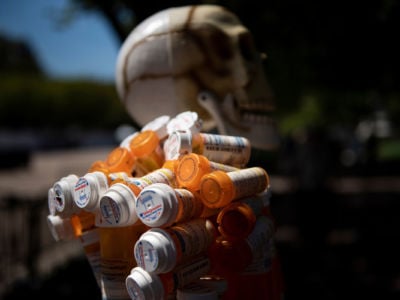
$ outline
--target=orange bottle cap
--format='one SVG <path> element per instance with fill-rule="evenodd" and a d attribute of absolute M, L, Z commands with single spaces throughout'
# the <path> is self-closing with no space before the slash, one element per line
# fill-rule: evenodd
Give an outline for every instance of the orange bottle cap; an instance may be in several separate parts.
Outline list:
<path fill-rule="evenodd" d="M 256 217 L 251 208 L 247 204 L 238 202 L 233 202 L 222 209 L 219 213 L 217 218 L 218 228 L 219 232 L 223 235 L 231 238 L 246 238 L 252 231 L 255 225 L 256 221 Z"/>
<path fill-rule="evenodd" d="M 124 171 L 128 173 L 132 172 L 135 163 L 135 159 L 133 155 L 130 153 L 128 149 L 122 147 L 118 147 L 114 149 L 108 154 L 106 161 L 106 164 L 109 170 L 109 172 L 117 172 Z"/>
<path fill-rule="evenodd" d="M 193 153 L 191 153 L 181 157 L 178 161 L 176 169 L 176 175 L 178 186 L 182 188 L 186 188 L 192 191 L 195 191 L 199 189 L 200 182 L 202 177 L 206 174 L 210 173 L 211 170 L 209 161 L 205 156 Z"/>
<path fill-rule="evenodd" d="M 88 172 L 93 172 L 98 171 L 102 172 L 106 174 L 110 173 L 109 172 L 107 164 L 103 161 L 99 160 L 95 161 L 94 161 L 88 170 Z"/>
<path fill-rule="evenodd" d="M 148 130 L 144 130 L 146 131 L 141 132 L 136 136 L 134 137 L 130 143 L 130 148 L 135 157 L 141 157 L 150 154 L 159 144 L 159 139 L 154 131 Z"/>
<path fill-rule="evenodd" d="M 214 208 L 222 207 L 226 205 L 233 200 L 235 195 L 234 186 L 232 182 L 227 173 L 223 171 L 217 170 L 203 176 L 200 182 L 200 196 L 203 204 L 209 207 Z"/>

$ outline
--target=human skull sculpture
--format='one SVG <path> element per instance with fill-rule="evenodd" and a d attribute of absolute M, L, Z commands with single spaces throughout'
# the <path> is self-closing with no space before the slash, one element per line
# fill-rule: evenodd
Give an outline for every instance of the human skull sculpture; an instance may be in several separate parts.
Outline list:
<path fill-rule="evenodd" d="M 278 136 L 275 123 L 269 114 L 274 111 L 273 96 L 263 71 L 261 54 L 255 48 L 249 31 L 234 14 L 221 6 L 213 5 L 199 5 L 169 8 L 156 13 L 142 22 L 132 31 L 123 44 L 118 55 L 116 69 L 116 84 L 118 95 L 132 118 L 141 126 L 161 115 L 174 116 L 184 111 L 196 111 L 203 120 L 203 131 L 215 129 L 222 134 L 246 136 L 255 148 L 271 150 L 278 146 Z"/>

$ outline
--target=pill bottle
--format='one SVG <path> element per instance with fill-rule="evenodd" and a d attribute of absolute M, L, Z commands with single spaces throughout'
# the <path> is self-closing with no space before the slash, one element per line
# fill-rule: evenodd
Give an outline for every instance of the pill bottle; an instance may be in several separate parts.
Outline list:
<path fill-rule="evenodd" d="M 262 167 L 251 167 L 234 171 L 228 172 L 217 170 L 203 176 L 200 182 L 199 187 L 200 198 L 206 206 L 214 208 L 217 207 L 223 207 L 234 200 L 259 193 L 265 190 L 269 185 L 269 175 Z"/>
<path fill-rule="evenodd" d="M 88 173 L 91 173 L 97 171 L 103 172 L 104 174 L 108 175 L 110 172 L 107 165 L 105 161 L 101 160 L 95 160 L 90 166 L 88 170 Z"/>
<path fill-rule="evenodd" d="M 167 131 L 168 135 L 175 131 L 189 131 L 193 134 L 196 134 L 200 132 L 202 128 L 203 122 L 203 120 L 199 117 L 197 113 L 193 111 L 185 111 L 178 114 L 168 122 L 167 127 Z"/>
<path fill-rule="evenodd" d="M 212 161 L 241 168 L 245 167 L 250 158 L 251 150 L 251 145 L 248 139 L 244 137 L 205 133 L 201 132 L 193 135 L 190 131 L 177 130 L 170 134 L 164 146 L 164 151 L 170 151 L 175 157 L 179 157 L 188 153 L 195 153 L 204 155 L 211 161 Z M 166 149 L 166 145 L 168 145 L 168 149 Z"/>
<path fill-rule="evenodd" d="M 135 245 L 134 249 L 134 253 L 137 265 L 149 272 L 156 273 L 165 273 L 170 271 L 184 260 L 199 254 L 207 250 L 216 237 L 216 230 L 212 223 L 206 219 L 195 219 L 188 222 L 179 224 L 165 229 L 159 228 L 152 228 L 143 233 Z"/>
<path fill-rule="evenodd" d="M 189 190 L 185 189 L 174 188 L 164 183 L 155 183 L 146 187 L 141 191 L 136 200 L 136 213 L 141 222 L 150 227 L 168 227 L 175 223 L 185 222 L 195 218 L 199 217 L 203 209 L 203 203 L 192 194 Z"/>
<path fill-rule="evenodd" d="M 135 209 L 135 205 L 136 197 L 131 189 L 127 185 L 123 183 L 118 182 L 113 184 L 112 184 L 102 196 L 99 202 L 101 216 L 105 226 L 109 226 L 122 227 L 135 224 L 139 220 L 136 213 Z"/>
<path fill-rule="evenodd" d="M 100 239 L 100 263 L 102 278 L 102 295 L 103 299 L 111 300 L 118 299 L 130 299 L 125 285 L 125 279 L 129 274 L 131 269 L 135 267 L 136 263 L 133 254 L 133 248 L 135 243 L 143 232 L 147 229 L 144 225 L 129 225 L 131 226 L 119 227 L 99 227 Z"/>
<path fill-rule="evenodd" d="M 79 178 L 74 188 L 74 202 L 78 207 L 96 214 L 100 214 L 100 210 L 99 205 L 100 198 L 105 192 L 108 188 L 108 180 L 107 175 L 102 172 L 97 171 L 93 172 L 90 172 Z"/>
<path fill-rule="evenodd" d="M 129 186 L 132 190 L 136 196 L 146 187 L 152 184 L 157 183 L 164 183 L 174 187 L 176 186 L 176 175 L 171 169 L 167 168 L 160 168 L 149 173 L 141 177 L 130 177 L 122 181 Z"/>
<path fill-rule="evenodd" d="M 168 115 L 162 115 L 158 117 L 147 123 L 142 127 L 141 132 L 149 130 L 154 131 L 159 139 L 161 144 L 163 143 L 168 136 L 167 127 L 167 125 L 171 119 L 172 118 Z"/>
<path fill-rule="evenodd" d="M 257 217 L 263 214 L 269 205 L 269 193 L 261 193 L 256 195 L 243 198 L 237 201 L 232 202 L 222 208 L 217 217 L 218 230 L 222 235 L 231 239 L 239 238 L 238 239 L 247 237 L 253 229 L 255 225 Z"/>
<path fill-rule="evenodd" d="M 274 228 L 271 220 L 264 216 L 259 216 L 252 232 L 244 239 L 230 239 L 224 236 L 218 236 L 212 245 L 209 250 L 209 254 L 213 263 L 214 268 L 216 269 L 218 274 L 225 275 L 234 272 L 242 272 L 246 270 L 246 268 L 257 268 L 257 272 L 264 272 L 269 270 L 271 264 L 270 262 L 272 254 L 271 249 L 271 245 L 274 234 Z M 254 266 L 251 265 L 253 262 Z"/>
<path fill-rule="evenodd" d="M 127 290 L 132 300 L 154 300 L 167 299 L 168 296 L 172 295 L 180 288 L 182 288 L 202 276 L 208 273 L 210 269 L 210 262 L 208 258 L 204 256 L 200 256 L 181 264 L 169 272 L 161 274 L 157 274 L 149 272 L 139 266 L 132 269 L 125 282 Z"/>
<path fill-rule="evenodd" d="M 204 175 L 216 170 L 219 170 L 227 172 L 238 170 L 238 168 L 223 164 L 210 161 L 208 158 L 203 155 L 194 153 L 190 153 L 181 157 L 178 161 L 176 168 L 176 179 L 178 187 L 188 189 L 193 192 L 199 190 L 200 180 Z"/>
<path fill-rule="evenodd" d="M 163 150 L 160 144 L 160 140 L 155 132 L 151 130 L 145 130 L 147 131 L 142 131 L 131 140 L 130 145 L 130 149 L 133 154 L 136 158 L 136 163 L 135 168 L 136 176 L 142 176 L 161 167 L 165 159 Z"/>
<path fill-rule="evenodd" d="M 114 148 L 107 156 L 106 160 L 105 161 L 105 165 L 108 170 L 109 173 L 118 172 L 125 172 L 129 174 L 131 174 L 133 171 L 135 167 L 135 163 L 136 159 L 135 157 L 130 150 L 124 147 L 119 146 L 119 147 Z"/>
<path fill-rule="evenodd" d="M 123 147 L 129 150 L 130 151 L 131 151 L 130 147 L 130 143 L 134 137 L 136 137 L 140 132 L 141 131 L 136 131 L 130 134 L 121 141 L 119 145 L 121 147 Z"/>
<path fill-rule="evenodd" d="M 273 299 L 277 300 L 282 298 L 273 298 L 273 282 L 272 265 L 273 251 L 271 246 L 273 243 L 272 222 L 266 216 L 261 216 L 257 219 L 257 223 L 252 233 L 245 240 L 241 239 L 229 240 L 219 235 L 210 248 L 209 253 L 210 260 L 212 261 L 212 274 L 216 274 L 224 277 L 227 281 L 227 289 L 221 299 L 228 300 L 235 299 Z"/>
<path fill-rule="evenodd" d="M 80 208 L 75 205 L 74 200 L 74 195 L 73 193 L 75 185 L 79 179 L 77 175 L 71 174 L 62 178 L 54 183 L 53 187 L 49 190 L 48 197 L 48 204 L 50 211 L 57 215 L 64 216 L 62 217 L 69 216 L 80 211 Z"/>

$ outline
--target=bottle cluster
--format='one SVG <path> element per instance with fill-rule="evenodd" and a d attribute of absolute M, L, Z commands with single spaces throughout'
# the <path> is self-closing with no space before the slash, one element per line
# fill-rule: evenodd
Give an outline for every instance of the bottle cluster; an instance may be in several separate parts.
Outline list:
<path fill-rule="evenodd" d="M 271 197 L 269 175 L 262 167 L 247 167 L 251 152 L 250 142 L 244 137 L 215 134 L 202 132 L 202 121 L 195 112 L 187 111 L 174 117 L 162 116 L 151 121 L 140 130 L 128 136 L 102 160 L 95 161 L 83 176 L 71 174 L 58 180 L 49 190 L 48 196 L 49 214 L 47 218 L 49 227 L 55 240 L 80 240 L 104 299 L 155 299 L 281 299 L 283 295 L 282 276 L 274 241 L 275 223 L 270 211 L 269 202 Z"/>

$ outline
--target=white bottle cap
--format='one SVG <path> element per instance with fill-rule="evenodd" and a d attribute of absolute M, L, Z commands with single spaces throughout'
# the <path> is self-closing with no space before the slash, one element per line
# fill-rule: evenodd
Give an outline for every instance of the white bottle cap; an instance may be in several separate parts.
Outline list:
<path fill-rule="evenodd" d="M 211 289 L 208 287 L 201 285 L 202 284 L 191 282 L 193 283 L 190 283 L 184 287 L 177 290 L 176 299 L 179 300 L 219 300 L 218 295 L 216 291 Z"/>
<path fill-rule="evenodd" d="M 55 241 L 73 240 L 75 238 L 73 225 L 72 224 L 70 218 L 62 218 L 59 216 L 48 215 L 47 218 L 47 223 L 51 233 Z"/>
<path fill-rule="evenodd" d="M 143 233 L 135 244 L 134 249 L 134 255 L 138 266 L 149 272 L 157 274 L 160 273 L 165 273 L 171 271 L 176 266 L 177 260 L 177 251 L 172 239 L 164 230 L 157 228 L 153 228 Z"/>
<path fill-rule="evenodd" d="M 167 125 L 170 120 L 170 116 L 166 115 L 162 115 L 149 122 L 142 127 L 141 131 L 151 130 L 155 132 L 160 140 L 162 140 L 168 136 L 167 129 Z"/>
<path fill-rule="evenodd" d="M 78 180 L 75 186 L 74 191 L 74 200 L 77 206 L 88 211 L 95 213 L 99 211 L 99 203 L 100 197 L 104 194 L 108 187 L 107 177 L 104 173 L 97 171 L 86 174 Z"/>
<path fill-rule="evenodd" d="M 64 216 L 69 216 L 74 213 L 79 211 L 79 208 L 75 205 L 74 200 L 73 192 L 75 184 L 78 180 L 78 176 L 74 175 L 75 174 L 71 174 L 62 178 L 53 185 L 54 197 L 55 202 L 56 214 L 60 214 Z"/>
<path fill-rule="evenodd" d="M 136 137 L 139 133 L 139 131 L 137 131 L 129 135 L 123 140 L 122 141 L 119 146 L 127 149 L 130 151 L 130 143 L 132 139 Z"/>
<path fill-rule="evenodd" d="M 132 225 L 138 221 L 137 215 L 135 211 L 135 204 L 136 198 L 133 192 L 129 187 L 122 183 L 114 183 L 104 194 L 100 200 L 100 210 L 103 222 L 117 227 L 124 226 Z"/>
<path fill-rule="evenodd" d="M 167 131 L 170 135 L 173 131 L 178 130 L 187 130 L 191 131 L 192 134 L 196 134 L 200 132 L 202 128 L 203 121 L 199 118 L 197 113 L 195 112 L 189 111 L 185 111 L 175 116 L 175 118 L 171 119 L 167 125 Z"/>
<path fill-rule="evenodd" d="M 167 184 L 163 183 L 154 183 L 144 188 L 139 194 L 136 200 L 136 206 L 135 210 L 138 218 L 146 225 L 150 227 L 166 227 L 171 225 L 175 220 L 178 213 L 178 201 L 173 188 Z"/>
<path fill-rule="evenodd" d="M 53 187 L 51 187 L 48 191 L 48 208 L 50 215 L 55 216 L 56 214 L 56 205 L 55 192 Z"/>
<path fill-rule="evenodd" d="M 181 156 L 192 152 L 192 133 L 187 130 L 174 130 L 169 136 L 165 142 L 163 148 L 165 155 L 165 160 L 173 160 L 177 159 Z"/>
<path fill-rule="evenodd" d="M 152 274 L 146 271 L 140 267 L 134 267 L 131 272 L 127 277 L 125 281 L 126 288 L 131 299 L 134 300 L 157 300 L 164 299 L 164 288 L 160 279 L 156 274 Z"/>

